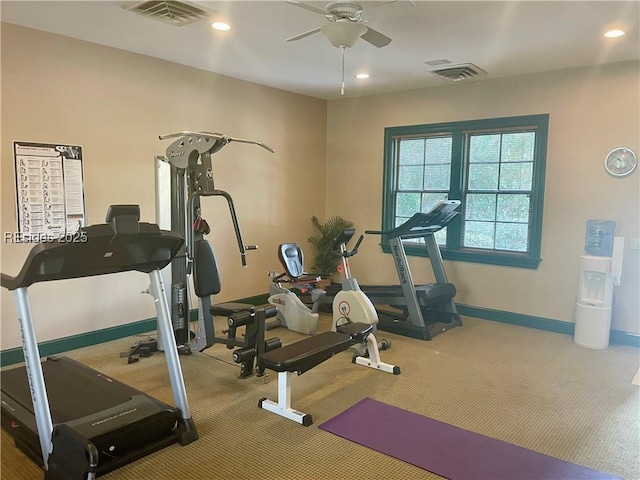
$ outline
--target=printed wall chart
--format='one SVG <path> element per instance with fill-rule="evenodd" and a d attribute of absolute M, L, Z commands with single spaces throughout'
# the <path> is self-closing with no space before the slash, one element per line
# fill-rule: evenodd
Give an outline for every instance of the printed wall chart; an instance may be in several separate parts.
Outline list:
<path fill-rule="evenodd" d="M 15 141 L 14 146 L 18 216 L 18 231 L 26 236 L 24 238 L 34 237 L 59 238 L 77 231 L 80 227 L 85 226 L 86 219 L 84 199 L 84 189 L 82 167 L 82 146 L 21 142 Z"/>

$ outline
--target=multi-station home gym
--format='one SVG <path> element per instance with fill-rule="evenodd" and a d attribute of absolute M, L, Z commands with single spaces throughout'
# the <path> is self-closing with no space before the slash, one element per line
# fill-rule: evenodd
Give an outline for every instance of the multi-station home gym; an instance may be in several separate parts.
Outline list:
<path fill-rule="evenodd" d="M 0 480 L 252 479 L 257 480 L 374 479 L 639 480 L 640 396 L 640 192 L 636 159 L 640 148 L 640 4 L 636 2 L 393 2 L 191 1 L 2 2 L 0 57 L 2 80 L 0 303 Z"/>

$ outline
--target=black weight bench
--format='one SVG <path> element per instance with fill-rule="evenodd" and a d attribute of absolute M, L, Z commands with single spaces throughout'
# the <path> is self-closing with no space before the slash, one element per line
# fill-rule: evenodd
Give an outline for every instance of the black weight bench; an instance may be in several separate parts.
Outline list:
<path fill-rule="evenodd" d="M 263 398 L 258 402 L 259 407 L 292 420 L 305 426 L 313 424 L 311 415 L 303 413 L 291 408 L 291 384 L 293 373 L 300 375 L 332 357 L 337 353 L 347 350 L 350 346 L 367 341 L 368 345 L 372 344 L 376 346 L 375 354 L 371 355 L 375 366 L 371 365 L 372 361 L 364 358 L 365 363 L 357 362 L 358 356 L 354 362 L 396 374 L 400 373 L 399 367 L 393 366 L 376 361 L 379 357 L 376 340 L 372 333 L 373 325 L 359 322 L 339 326 L 337 332 L 330 331 L 322 333 L 265 353 L 259 359 L 259 368 L 272 370 L 278 372 L 278 402 Z"/>

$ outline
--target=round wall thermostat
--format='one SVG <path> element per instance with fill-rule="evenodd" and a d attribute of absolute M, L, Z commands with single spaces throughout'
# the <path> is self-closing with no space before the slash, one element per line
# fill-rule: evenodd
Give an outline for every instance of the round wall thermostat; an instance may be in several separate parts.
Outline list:
<path fill-rule="evenodd" d="M 615 177 L 625 177 L 633 173 L 637 166 L 637 158 L 635 153 L 631 149 L 624 147 L 617 147 L 609 152 L 606 157 L 604 162 L 605 168 L 609 174 Z"/>

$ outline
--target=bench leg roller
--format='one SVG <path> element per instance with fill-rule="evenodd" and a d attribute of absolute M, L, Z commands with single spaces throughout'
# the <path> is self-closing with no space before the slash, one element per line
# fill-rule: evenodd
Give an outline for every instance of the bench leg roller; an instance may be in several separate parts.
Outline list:
<path fill-rule="evenodd" d="M 278 372 L 278 403 L 264 398 L 259 401 L 258 406 L 263 409 L 267 410 L 306 426 L 313 424 L 311 415 L 303 413 L 291 408 L 291 384 L 293 372 Z"/>

